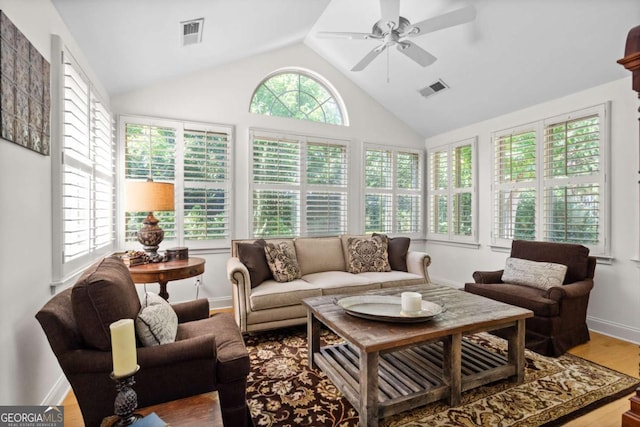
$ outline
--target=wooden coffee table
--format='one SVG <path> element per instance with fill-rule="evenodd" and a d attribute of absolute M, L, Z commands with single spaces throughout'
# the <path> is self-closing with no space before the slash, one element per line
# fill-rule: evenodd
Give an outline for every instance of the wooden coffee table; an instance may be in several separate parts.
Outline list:
<path fill-rule="evenodd" d="M 358 411 L 360 427 L 377 426 L 379 419 L 442 399 L 448 398 L 451 406 L 459 405 L 462 392 L 504 378 L 509 378 L 520 384 L 524 379 L 525 319 L 534 315 L 530 310 L 502 303 L 446 286 L 429 284 L 367 292 L 376 295 L 398 295 L 406 290 L 422 293 L 423 299 L 446 306 L 445 312 L 426 322 L 416 323 L 383 322 L 355 317 L 347 313 L 336 303 L 342 296 L 326 296 L 303 299 L 308 310 L 309 365 L 321 368 Z M 507 357 L 497 354 L 463 338 L 467 334 L 510 327 Z M 320 331 L 322 324 L 346 340 L 343 344 L 320 348 Z"/>

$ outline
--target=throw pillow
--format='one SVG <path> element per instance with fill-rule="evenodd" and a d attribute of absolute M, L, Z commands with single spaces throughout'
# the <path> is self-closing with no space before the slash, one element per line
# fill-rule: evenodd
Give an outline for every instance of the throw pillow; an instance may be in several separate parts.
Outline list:
<path fill-rule="evenodd" d="M 391 270 L 408 272 L 407 260 L 407 256 L 411 240 L 409 237 L 401 237 L 389 238 L 383 234 L 373 233 L 373 236 L 379 235 L 387 237 L 388 241 L 388 257 Z"/>
<path fill-rule="evenodd" d="M 145 346 L 153 346 L 170 343 L 175 341 L 178 325 L 178 319 L 175 312 L 168 302 L 158 295 L 153 293 L 146 293 L 142 304 L 142 308 L 135 320 L 136 333 L 141 343 Z"/>
<path fill-rule="evenodd" d="M 391 271 L 388 258 L 388 245 L 387 238 L 379 235 L 369 238 L 348 238 L 348 264 L 347 268 L 350 273 L 375 272 L 386 272 Z"/>
<path fill-rule="evenodd" d="M 272 243 L 267 243 L 264 250 L 266 255 L 267 262 L 275 280 L 279 282 L 288 282 L 297 279 L 301 277 L 301 272 L 294 249 L 288 242 L 281 242 L 276 244 Z"/>
<path fill-rule="evenodd" d="M 252 288 L 256 287 L 266 280 L 273 279 L 273 277 L 265 255 L 265 249 L 266 242 L 262 238 L 252 243 L 237 243 L 237 252 L 239 260 L 248 268 Z"/>
<path fill-rule="evenodd" d="M 510 257 L 506 261 L 505 268 L 502 277 L 502 282 L 528 286 L 546 290 L 558 286 L 562 286 L 567 270 L 567 266 L 565 265 L 547 262 L 539 262 Z"/>

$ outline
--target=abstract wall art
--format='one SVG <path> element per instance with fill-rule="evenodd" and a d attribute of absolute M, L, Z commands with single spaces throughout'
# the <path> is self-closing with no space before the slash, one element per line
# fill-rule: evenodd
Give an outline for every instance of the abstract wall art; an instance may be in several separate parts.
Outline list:
<path fill-rule="evenodd" d="M 36 49 L 8 18 L 4 13 L 0 10 L 0 137 L 45 155 L 49 155 L 50 151 L 50 65 Z"/>

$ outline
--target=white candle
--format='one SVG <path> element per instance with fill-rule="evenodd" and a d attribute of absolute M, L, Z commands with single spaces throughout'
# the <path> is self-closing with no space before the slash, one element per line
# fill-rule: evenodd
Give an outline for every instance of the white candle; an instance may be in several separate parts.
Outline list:
<path fill-rule="evenodd" d="M 119 377 L 127 376 L 135 373 L 137 366 L 137 360 L 135 336 L 133 319 L 122 319 L 110 324 L 113 365 L 113 372 L 114 376 Z"/>
<path fill-rule="evenodd" d="M 401 306 L 402 312 L 409 315 L 416 314 L 420 312 L 422 308 L 422 295 L 417 292 L 401 292 Z"/>

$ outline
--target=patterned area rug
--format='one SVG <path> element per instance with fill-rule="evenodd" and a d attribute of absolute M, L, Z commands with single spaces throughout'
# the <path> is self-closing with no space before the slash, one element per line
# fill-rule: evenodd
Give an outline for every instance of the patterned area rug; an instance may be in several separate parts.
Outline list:
<path fill-rule="evenodd" d="M 545 357 L 526 350 L 525 383 L 518 386 L 504 380 L 463 393 L 461 406 L 451 408 L 444 402 L 437 402 L 381 420 L 380 425 L 385 427 L 416 426 L 527 426 L 558 425 L 597 407 L 632 392 L 639 383 L 637 379 L 568 354 L 558 358 Z M 247 397 L 255 426 L 279 427 L 312 426 L 354 427 L 358 425 L 358 413 L 323 373 L 308 367 L 306 328 L 290 328 L 277 331 L 253 334 L 245 338 L 251 361 L 251 370 L 248 380 Z M 506 354 L 506 341 L 484 333 L 470 337 L 474 342 L 501 353 Z M 338 344 L 342 340 L 328 331 L 322 330 L 322 345 Z"/>

